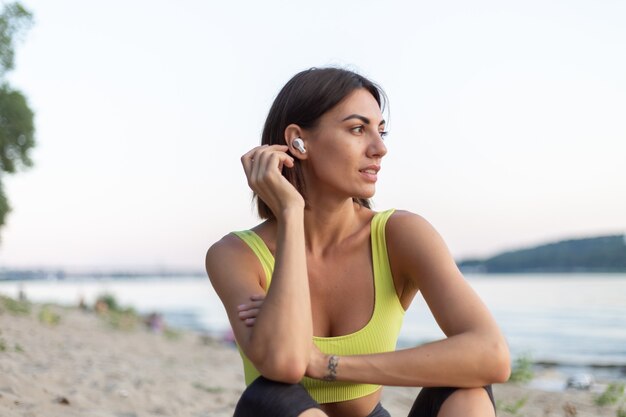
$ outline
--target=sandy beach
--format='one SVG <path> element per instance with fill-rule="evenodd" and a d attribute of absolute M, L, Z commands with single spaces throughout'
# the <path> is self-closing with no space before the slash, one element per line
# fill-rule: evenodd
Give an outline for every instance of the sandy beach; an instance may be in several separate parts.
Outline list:
<path fill-rule="evenodd" d="M 70 416 L 111 417 L 146 417 L 169 416 L 192 417 L 231 417 L 235 404 L 244 387 L 240 356 L 232 346 L 191 331 L 151 331 L 140 322 L 134 322 L 105 313 L 99 315 L 92 311 L 54 306 L 31 305 L 29 311 L 20 312 L 18 307 L 5 305 L 6 299 L 0 299 L 0 417 L 43 417 Z M 564 416 L 568 417 L 617 416 L 618 405 L 598 406 L 594 404 L 595 392 L 572 390 L 560 392 L 544 392 L 508 382 L 494 387 L 500 416 L 526 416 L 535 417 Z M 383 404 L 394 417 L 406 416 L 419 388 L 385 387 L 383 394 Z"/>

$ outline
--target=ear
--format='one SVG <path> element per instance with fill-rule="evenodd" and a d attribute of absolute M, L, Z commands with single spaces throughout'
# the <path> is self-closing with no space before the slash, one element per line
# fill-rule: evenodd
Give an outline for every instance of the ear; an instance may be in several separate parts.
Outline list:
<path fill-rule="evenodd" d="M 300 160 L 304 160 L 308 159 L 308 153 L 303 153 L 293 146 L 293 141 L 297 138 L 301 138 L 304 143 L 306 149 L 307 140 L 302 136 L 304 135 L 306 136 L 305 132 L 298 125 L 294 124 L 290 124 L 285 128 L 285 132 L 284 136 L 285 142 L 289 148 L 289 151 L 292 156 Z"/>

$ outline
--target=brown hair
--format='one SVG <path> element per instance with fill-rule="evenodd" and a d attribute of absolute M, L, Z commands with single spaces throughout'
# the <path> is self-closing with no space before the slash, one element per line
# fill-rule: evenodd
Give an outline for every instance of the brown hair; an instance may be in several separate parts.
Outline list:
<path fill-rule="evenodd" d="M 386 96 L 383 90 L 376 84 L 364 77 L 351 71 L 339 68 L 311 68 L 297 74 L 287 82 L 278 94 L 271 107 L 264 125 L 261 141 L 261 145 L 286 145 L 284 134 L 286 127 L 291 124 L 295 124 L 304 129 L 310 129 L 315 127 L 320 117 L 335 106 L 356 89 L 364 88 L 372 94 L 382 110 L 386 103 Z M 306 186 L 300 162 L 296 157 L 294 168 L 283 168 L 282 174 L 302 195 L 306 202 Z M 258 215 L 264 219 L 276 218 L 270 209 L 256 194 Z M 367 208 L 371 206 L 369 199 L 353 198 L 355 202 Z"/>

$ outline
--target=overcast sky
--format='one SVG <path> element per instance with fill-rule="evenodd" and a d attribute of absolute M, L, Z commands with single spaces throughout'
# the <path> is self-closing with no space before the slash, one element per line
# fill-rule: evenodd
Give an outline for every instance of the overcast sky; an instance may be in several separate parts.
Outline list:
<path fill-rule="evenodd" d="M 390 133 L 375 200 L 376 209 L 403 208 L 423 215 L 440 231 L 456 258 L 494 254 L 498 251 L 557 239 L 626 232 L 626 1 L 440 1 L 436 2 L 328 1 L 110 1 L 22 0 L 35 15 L 35 24 L 17 49 L 16 68 L 8 80 L 26 94 L 36 115 L 37 145 L 33 152 L 34 168 L 3 179 L 13 210 L 1 235 L 0 266 L 87 268 L 149 267 L 202 269 L 206 248 L 229 231 L 249 228 L 257 222 L 238 157 L 259 142 L 261 127 L 273 98 L 292 74 L 312 66 L 339 65 L 353 69 L 381 84 L 390 98 Z"/>

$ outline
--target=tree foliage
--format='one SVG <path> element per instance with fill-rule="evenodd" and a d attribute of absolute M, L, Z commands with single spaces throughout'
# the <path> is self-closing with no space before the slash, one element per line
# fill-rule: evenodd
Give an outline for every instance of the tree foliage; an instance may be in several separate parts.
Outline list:
<path fill-rule="evenodd" d="M 7 213 L 11 210 L 2 182 L 2 173 L 14 173 L 19 169 L 30 167 L 33 163 L 29 156 L 29 151 L 35 144 L 34 114 L 28 105 L 26 98 L 21 92 L 11 87 L 5 78 L 7 73 L 14 68 L 15 45 L 32 25 L 32 14 L 19 3 L 16 2 L 4 5 L 0 18 L 0 227 L 4 225 Z"/>

